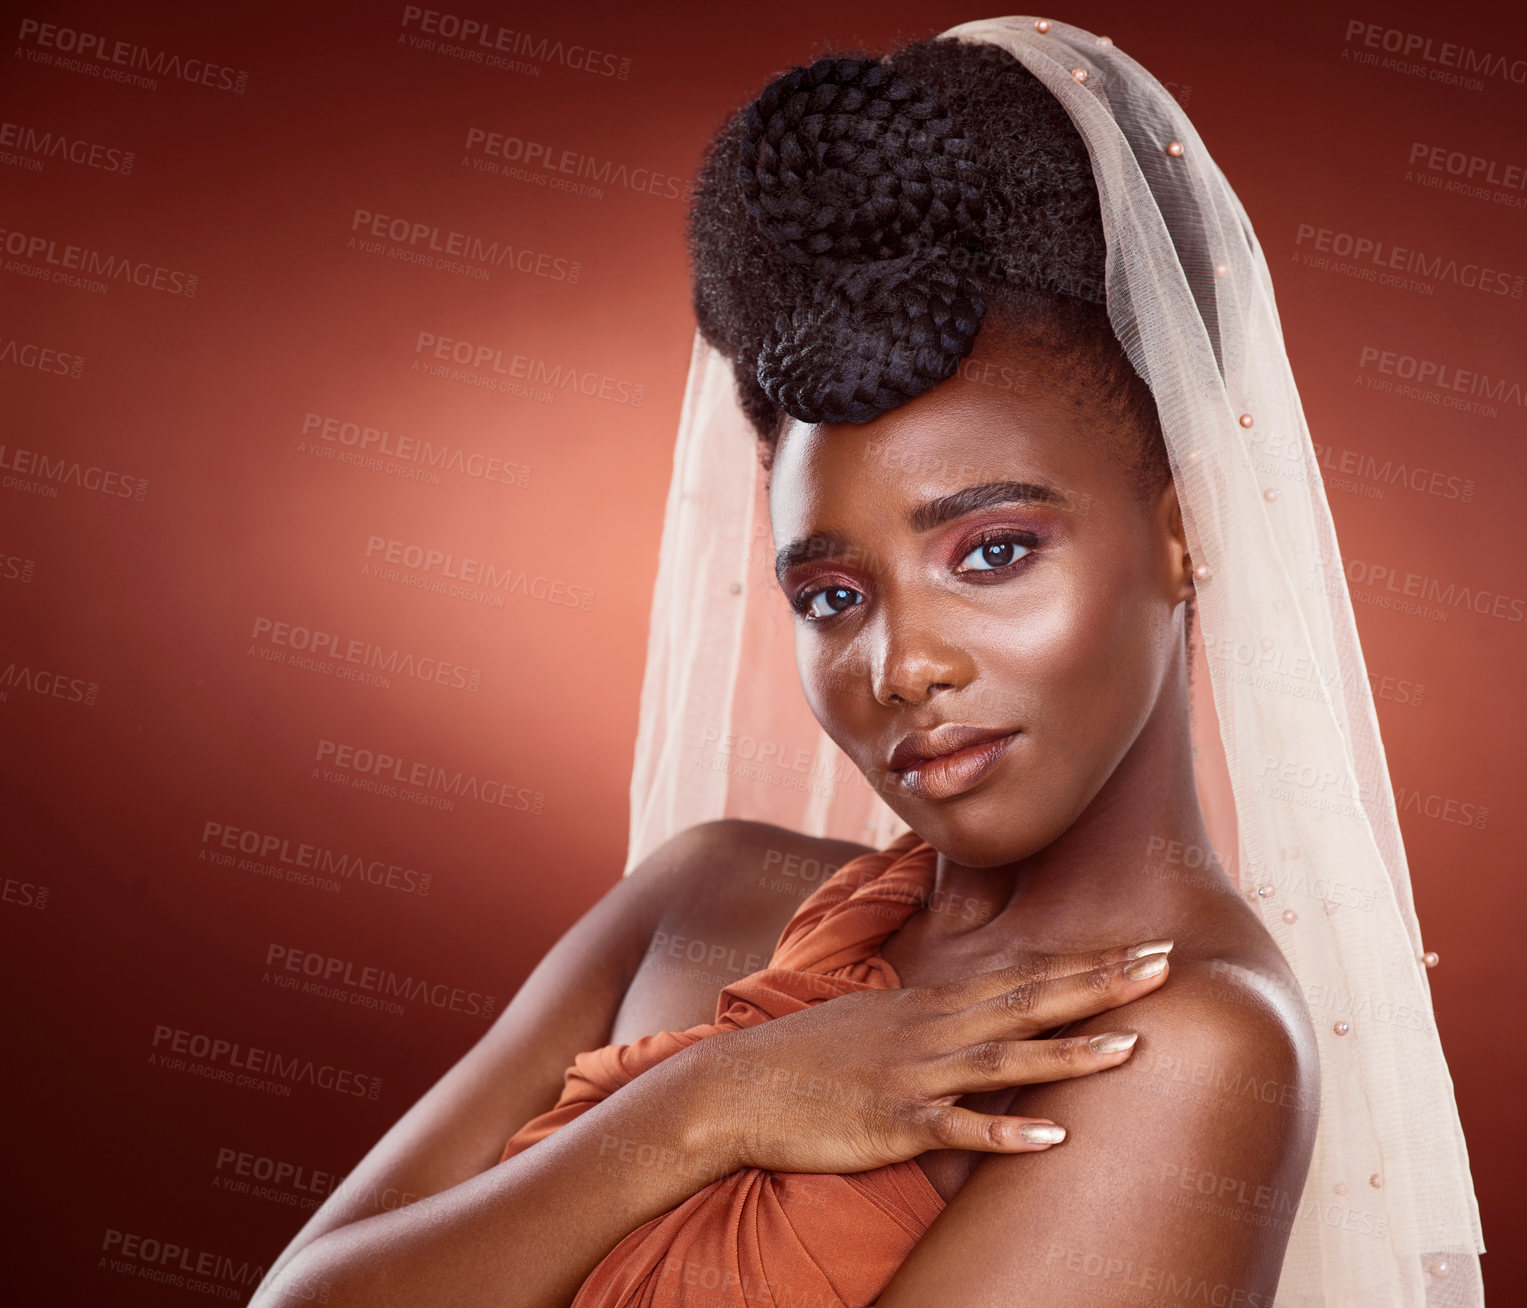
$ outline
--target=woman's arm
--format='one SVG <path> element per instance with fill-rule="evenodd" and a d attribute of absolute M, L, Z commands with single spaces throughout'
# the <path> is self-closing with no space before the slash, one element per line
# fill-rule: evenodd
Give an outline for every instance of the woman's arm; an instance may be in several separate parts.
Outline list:
<path fill-rule="evenodd" d="M 1087 1308 L 1100 1302 L 1233 1305 L 1237 1308 L 1271 1308 L 1287 1240 L 1298 1208 L 1312 1148 L 1319 1096 L 1316 1052 L 1302 1001 L 1225 964 L 1184 964 L 1174 984 L 1129 1006 L 1129 1026 L 1141 1033 L 1135 1057 L 1108 1074 L 1022 1089 L 1008 1111 L 1050 1116 L 1069 1127 L 1066 1143 L 1036 1158 L 984 1157 L 878 1298 L 878 1308 L 903 1308 L 935 1302 L 955 1308 L 1038 1303 L 1050 1308 Z M 1073 1027 L 1077 1034 L 1090 1035 L 1116 1015 L 1106 1014 Z M 1349 1204 L 1362 1204 L 1356 1186 Z"/>
<path fill-rule="evenodd" d="M 318 1302 L 334 1308 L 500 1308 L 509 1301 L 519 1308 L 566 1308 L 595 1266 L 626 1234 L 670 1209 L 733 1168 L 706 1136 L 704 1124 L 717 1118 L 702 1105 L 716 1078 L 703 1072 L 705 1040 L 665 1060 L 538 1143 L 486 1171 L 409 1206 L 349 1223 L 307 1244 L 268 1280 L 250 1308 L 289 1308 Z"/>
<path fill-rule="evenodd" d="M 733 845 L 726 821 L 696 825 L 676 835 L 613 887 L 570 928 L 537 966 L 487 1033 L 388 1131 L 317 1210 L 272 1266 L 253 1308 L 318 1300 L 300 1295 L 293 1275 L 282 1276 L 304 1251 L 323 1242 L 330 1250 L 302 1259 L 298 1270 L 317 1275 L 335 1257 L 331 1297 L 350 1279 L 359 1242 L 381 1232 L 430 1262 L 426 1248 L 408 1233 L 417 1228 L 438 1230 L 504 1211 L 485 1249 L 506 1244 L 514 1201 L 499 1193 L 504 1185 L 538 1183 L 547 1151 L 572 1165 L 557 1177 L 575 1176 L 580 1187 L 616 1196 L 623 1187 L 576 1165 L 578 1142 L 591 1127 L 550 1149 L 571 1125 L 529 1151 L 535 1162 L 496 1169 L 505 1179 L 488 1182 L 481 1175 L 496 1166 L 506 1139 L 527 1121 L 552 1106 L 561 1090 L 565 1070 L 577 1053 L 606 1044 L 617 1010 L 664 910 L 694 877 L 724 875 Z M 631 1222 L 619 1235 L 639 1225 L 653 1197 L 650 1175 L 633 1177 Z M 603 1116 L 614 1118 L 616 1135 L 635 1100 L 646 1101 L 665 1078 L 658 1078 Z M 366 1229 L 342 1242 L 329 1238 L 356 1223 Z M 445 1289 L 421 1302 L 453 1303 Z M 283 1298 L 269 1289 L 280 1279 L 290 1287 Z M 589 1231 L 595 1245 L 603 1238 L 597 1229 Z M 662 1131 L 663 1121 L 655 1117 L 652 1130 Z"/>

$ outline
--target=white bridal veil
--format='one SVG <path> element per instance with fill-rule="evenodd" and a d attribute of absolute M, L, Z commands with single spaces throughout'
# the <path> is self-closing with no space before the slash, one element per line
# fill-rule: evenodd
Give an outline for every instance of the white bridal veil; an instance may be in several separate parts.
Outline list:
<path fill-rule="evenodd" d="M 1198 579 L 1194 731 L 1199 791 L 1218 850 L 1297 975 L 1315 1022 L 1321 1065 L 1321 1119 L 1308 1180 L 1293 1223 L 1276 1303 L 1351 1308 L 1461 1308 L 1482 1303 L 1479 1219 L 1451 1082 L 1434 1023 L 1425 956 L 1382 742 L 1327 501 L 1284 345 L 1267 263 L 1244 209 L 1177 102 L 1150 73 L 1106 39 L 1059 21 L 1012 16 L 961 24 L 940 35 L 999 44 L 1030 70 L 1069 113 L 1091 156 L 1107 244 L 1106 303 L 1115 333 L 1156 400 Z M 724 816 L 750 818 L 879 847 L 906 829 L 810 715 L 795 669 L 792 617 L 772 578 L 772 544 L 754 433 L 739 406 L 729 364 L 696 333 L 663 531 L 633 772 L 627 871 L 682 827 Z"/>

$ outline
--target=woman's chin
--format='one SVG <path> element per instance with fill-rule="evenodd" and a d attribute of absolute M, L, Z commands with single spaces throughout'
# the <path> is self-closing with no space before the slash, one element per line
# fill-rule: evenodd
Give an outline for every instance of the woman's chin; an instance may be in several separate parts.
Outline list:
<path fill-rule="evenodd" d="M 969 868 L 1001 867 L 1029 857 L 1052 841 L 1057 833 L 1034 821 L 1035 814 L 1006 792 L 992 795 L 973 794 L 931 804 L 906 802 L 896 808 L 897 814 L 913 831 L 952 863 Z"/>

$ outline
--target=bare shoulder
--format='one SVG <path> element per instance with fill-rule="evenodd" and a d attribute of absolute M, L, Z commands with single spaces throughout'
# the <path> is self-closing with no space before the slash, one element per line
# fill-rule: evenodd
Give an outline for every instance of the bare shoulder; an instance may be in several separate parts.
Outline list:
<path fill-rule="evenodd" d="M 797 908 L 848 860 L 873 851 L 869 846 L 807 835 L 768 823 L 729 818 L 699 823 L 675 835 L 663 847 L 663 855 L 631 871 L 651 883 L 642 898 L 659 897 L 650 914 L 645 956 L 628 988 L 610 1036 L 618 1044 L 660 1030 L 682 1030 L 714 1019 L 717 995 L 726 985 L 766 966 L 780 934 Z"/>
<path fill-rule="evenodd" d="M 697 926 L 723 927 L 730 922 L 776 920 L 781 929 L 794 910 L 846 862 L 873 851 L 872 846 L 808 835 L 772 824 L 728 817 L 693 825 L 671 839 L 660 873 L 669 899 L 658 927 Z"/>
<path fill-rule="evenodd" d="M 1198 1118 L 1236 1120 L 1245 1130 L 1276 1136 L 1275 1144 L 1296 1150 L 1306 1133 L 1312 1138 L 1319 1093 L 1319 1073 L 1314 1031 L 1307 1007 L 1286 964 L 1228 953 L 1174 961 L 1168 984 L 1120 1013 L 1105 1014 L 1084 1024 L 1089 1029 L 1125 1020 L 1143 1033 L 1133 1070 L 1138 1092 L 1158 1098 L 1184 1098 Z"/>
<path fill-rule="evenodd" d="M 952 1292 L 954 1301 L 976 1303 L 996 1283 L 1020 1300 L 1067 1308 L 1114 1297 L 1126 1285 L 1163 1295 L 1167 1302 L 1235 1302 L 1254 1308 L 1270 1307 L 1308 1169 L 1318 1113 L 1319 1076 L 1314 1034 L 1305 1005 L 1279 955 L 1242 940 L 1243 948 L 1175 958 L 1166 984 L 1140 1000 L 1074 1025 L 1066 1034 L 1085 1037 L 1120 1030 L 1140 1033 L 1134 1057 L 1098 1075 L 1019 1089 L 1008 1112 L 1053 1120 L 1068 1130 L 1064 1142 L 1040 1155 L 985 1155 L 904 1265 L 881 1304 L 899 1306 L 936 1287 Z M 1020 1253 L 999 1236 L 1015 1228 L 1027 1235 Z"/>
<path fill-rule="evenodd" d="M 1183 1158 L 1212 1156 L 1243 1180 L 1253 1174 L 1268 1181 L 1286 1180 L 1297 1194 L 1308 1162 L 1319 1105 L 1319 1064 L 1313 1025 L 1295 979 L 1269 938 L 1264 949 L 1254 942 L 1214 952 L 1174 951 L 1168 982 L 1143 999 L 1076 1024 L 1066 1034 L 1089 1036 L 1120 1029 L 1139 1031 L 1140 1038 L 1130 1062 L 1097 1077 L 1033 1088 L 1016 1099 L 1014 1111 L 1044 1114 L 1050 1109 L 1104 1119 L 1122 1109 L 1150 1121 L 1163 1148 L 1182 1152 Z M 1136 1172 L 1155 1167 L 1154 1151 L 1132 1148 L 1116 1161 Z M 1158 1182 L 1182 1175 L 1169 1169 L 1154 1178 Z"/>

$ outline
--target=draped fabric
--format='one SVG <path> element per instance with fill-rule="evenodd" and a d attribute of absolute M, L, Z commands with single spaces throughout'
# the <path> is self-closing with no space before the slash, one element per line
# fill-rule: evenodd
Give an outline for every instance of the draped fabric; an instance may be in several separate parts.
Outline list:
<path fill-rule="evenodd" d="M 853 1174 L 798 1174 L 746 1168 L 706 1185 L 682 1204 L 634 1229 L 598 1265 L 575 1297 L 573 1308 L 656 1308 L 699 1301 L 714 1308 L 754 1308 L 761 1303 L 803 1308 L 858 1308 L 872 1304 L 945 1204 L 915 1161 L 909 1160 Z M 558 1104 L 521 1127 L 506 1143 L 501 1162 L 542 1140 L 664 1059 L 710 1035 L 754 1026 L 855 990 L 898 988 L 901 980 L 877 950 L 911 914 L 927 904 L 933 885 L 937 852 L 910 831 L 880 850 L 849 860 L 800 906 L 784 929 L 767 966 L 720 991 L 715 1022 L 580 1053 L 567 1071 Z"/>

